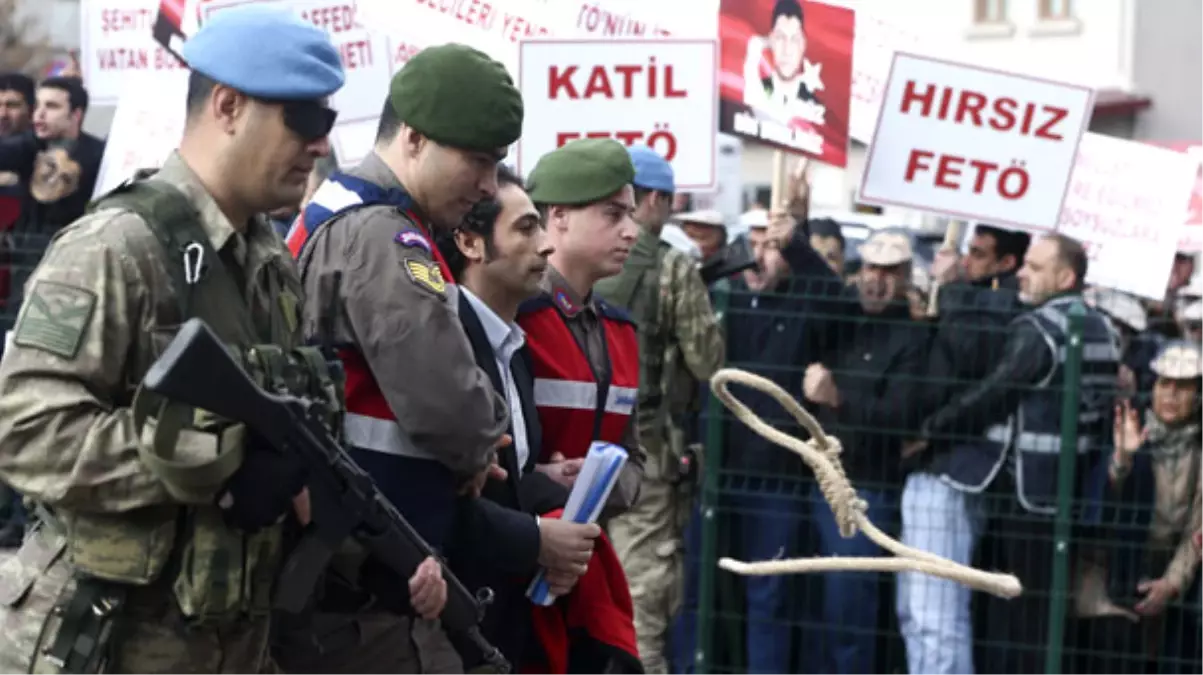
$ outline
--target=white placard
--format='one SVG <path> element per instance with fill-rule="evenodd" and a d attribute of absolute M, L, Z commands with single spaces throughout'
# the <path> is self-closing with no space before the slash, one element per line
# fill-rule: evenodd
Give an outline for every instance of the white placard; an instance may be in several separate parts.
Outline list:
<path fill-rule="evenodd" d="M 516 161 L 519 174 L 527 175 L 541 156 L 578 137 L 612 137 L 628 145 L 644 143 L 661 153 L 672 163 L 678 190 L 705 190 L 715 186 L 717 102 L 716 82 L 717 46 L 714 40 L 663 39 L 630 41 L 602 40 L 540 40 L 521 43 L 518 78 L 525 106 L 522 138 L 519 142 Z"/>
<path fill-rule="evenodd" d="M 115 105 L 124 90 L 129 79 L 145 73 L 156 73 L 184 70 L 183 66 L 170 52 L 159 45 L 153 37 L 153 28 L 159 9 L 159 0 L 83 0 L 80 11 L 80 67 L 93 105 Z"/>
<path fill-rule="evenodd" d="M 184 103 L 186 98 L 188 76 L 186 70 L 178 72 L 145 74 L 129 80 L 116 108 L 96 183 L 94 196 L 102 195 L 132 176 L 137 169 L 158 169 L 182 138 L 185 119 Z"/>
<path fill-rule="evenodd" d="M 1199 166 L 1197 160 L 1183 153 L 1095 133 L 1087 133 L 1082 139 L 1057 231 L 1081 241 L 1087 249 L 1090 259 L 1087 276 L 1087 283 L 1119 290 L 1156 300 L 1163 300 L 1181 230 L 1180 224 L 1188 206 Z"/>
<path fill-rule="evenodd" d="M 933 211 L 968 220 L 980 220 L 1027 229 L 1052 229 L 1057 223 L 1079 141 L 1087 126 L 1095 93 L 1089 88 L 905 53 L 896 53 L 858 197 L 863 202 Z"/>

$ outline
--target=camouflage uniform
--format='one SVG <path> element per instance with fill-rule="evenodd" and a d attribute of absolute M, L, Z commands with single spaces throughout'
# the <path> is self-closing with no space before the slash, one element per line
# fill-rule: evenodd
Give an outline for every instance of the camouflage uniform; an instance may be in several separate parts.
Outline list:
<path fill-rule="evenodd" d="M 172 459 L 193 466 L 218 463 L 216 457 L 236 456 L 234 467 L 208 482 L 179 483 L 151 467 L 166 416 L 140 417 L 141 402 L 154 396 L 137 391 L 143 376 L 174 335 L 185 314 L 200 317 L 227 343 L 244 347 L 252 339 L 290 349 L 299 345 L 299 283 L 289 254 L 264 217 L 250 222 L 244 232 L 236 231 L 184 160 L 174 154 L 150 182 L 170 193 L 188 216 L 191 240 L 224 261 L 231 279 L 241 279 L 242 299 L 211 281 L 218 262 L 206 257 L 207 270 L 186 289 L 180 286 L 182 260 L 158 238 L 171 227 L 153 227 L 126 206 L 102 207 L 58 233 L 28 283 L 27 298 L 0 367 L 0 476 L 38 505 L 42 520 L 19 551 L 0 555 L 0 672 L 58 672 L 64 668 L 49 652 L 67 635 L 73 604 L 86 588 L 102 587 L 115 593 L 98 599 L 94 607 L 107 607 L 109 596 L 122 598 L 120 634 L 106 654 L 109 672 L 257 672 L 267 666 L 269 593 L 280 563 L 281 526 L 249 533 L 229 528 L 214 503 L 217 491 L 240 461 L 245 428 L 209 418 L 209 424 L 183 422 Z M 86 630 L 74 642 L 85 643 Z"/>
<path fill-rule="evenodd" d="M 632 509 L 609 523 L 608 531 L 626 572 L 635 609 L 635 621 L 640 655 L 647 673 L 666 673 L 665 642 L 670 621 L 680 607 L 683 578 L 683 534 L 693 497 L 689 486 L 681 483 L 681 459 L 685 452 L 685 433 L 678 423 L 696 403 L 699 381 L 706 381 L 721 366 L 726 349 L 720 323 L 713 310 L 695 260 L 659 240 L 655 234 L 645 229 L 636 247 L 654 245 L 660 258 L 658 284 L 652 286 L 659 294 L 654 327 L 641 325 L 641 360 L 639 438 L 648 455 L 640 497 Z M 606 292 L 603 281 L 598 292 Z"/>

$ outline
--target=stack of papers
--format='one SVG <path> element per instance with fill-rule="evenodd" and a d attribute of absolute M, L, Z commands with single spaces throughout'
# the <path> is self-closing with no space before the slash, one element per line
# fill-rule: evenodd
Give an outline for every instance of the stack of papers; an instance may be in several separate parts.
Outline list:
<path fill-rule="evenodd" d="M 626 450 L 614 444 L 599 441 L 592 443 L 563 511 L 562 519 L 582 524 L 595 522 L 608 498 L 628 458 Z M 541 606 L 550 606 L 557 598 L 549 591 L 544 569 L 540 569 L 528 587 L 526 595 L 532 602 Z"/>

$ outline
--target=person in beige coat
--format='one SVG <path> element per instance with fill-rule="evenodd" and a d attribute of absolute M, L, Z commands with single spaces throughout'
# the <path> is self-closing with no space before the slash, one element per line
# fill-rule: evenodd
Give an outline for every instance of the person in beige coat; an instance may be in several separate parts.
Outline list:
<path fill-rule="evenodd" d="M 1153 386 L 1150 408 L 1142 415 L 1125 400 L 1116 406 L 1113 437 L 1114 449 L 1097 474 L 1097 501 L 1102 504 L 1099 546 L 1089 548 L 1078 565 L 1078 585 L 1075 603 L 1083 649 L 1081 672 L 1142 672 L 1147 661 L 1156 659 L 1161 670 L 1198 672 L 1199 549 L 1195 541 L 1203 523 L 1203 486 L 1201 482 L 1200 388 L 1203 362 L 1198 344 L 1175 342 L 1165 345 L 1150 366 L 1157 377 Z"/>

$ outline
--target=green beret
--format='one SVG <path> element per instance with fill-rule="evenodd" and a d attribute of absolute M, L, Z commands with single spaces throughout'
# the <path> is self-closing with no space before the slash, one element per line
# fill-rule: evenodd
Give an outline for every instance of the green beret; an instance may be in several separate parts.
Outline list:
<path fill-rule="evenodd" d="M 447 44 L 427 48 L 413 56 L 391 80 L 389 102 L 401 121 L 439 144 L 462 149 L 493 153 L 514 143 L 521 135 L 524 111 L 521 94 L 503 65 L 480 51 L 461 44 Z"/>
<path fill-rule="evenodd" d="M 529 197 L 537 204 L 567 205 L 572 206 L 593 203 L 617 192 L 624 186 L 632 183 L 635 173 L 628 151 L 622 143 L 612 139 L 587 139 L 572 141 L 540 158 L 528 179 Z"/>

